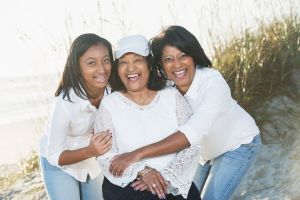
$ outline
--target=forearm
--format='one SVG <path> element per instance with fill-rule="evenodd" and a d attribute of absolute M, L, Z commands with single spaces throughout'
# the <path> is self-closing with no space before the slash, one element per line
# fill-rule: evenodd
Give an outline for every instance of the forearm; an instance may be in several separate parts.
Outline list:
<path fill-rule="evenodd" d="M 187 138 L 183 133 L 178 131 L 169 136 L 164 139 L 159 141 L 160 142 L 153 143 L 135 150 L 136 151 L 132 151 L 137 154 L 140 159 L 148 158 L 153 157 L 159 156 L 176 152 L 178 152 L 190 146 L 190 144 Z"/>
<path fill-rule="evenodd" d="M 76 150 L 66 150 L 62 152 L 59 158 L 59 162 L 58 163 L 60 166 L 65 165 L 73 164 L 92 157 L 95 156 L 89 151 L 88 147 L 86 147 Z"/>

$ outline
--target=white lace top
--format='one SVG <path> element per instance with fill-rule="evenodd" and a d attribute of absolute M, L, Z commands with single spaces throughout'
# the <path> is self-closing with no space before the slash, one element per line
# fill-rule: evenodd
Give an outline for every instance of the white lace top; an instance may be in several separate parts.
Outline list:
<path fill-rule="evenodd" d="M 186 198 L 198 164 L 199 158 L 199 149 L 198 145 L 192 146 L 180 152 L 143 160 L 128 167 L 125 171 L 122 177 L 118 178 L 109 173 L 109 166 L 113 157 L 122 153 L 132 151 L 138 148 L 158 141 L 175 132 L 178 126 L 182 125 L 192 114 L 191 109 L 181 94 L 175 88 L 168 88 L 158 92 L 150 104 L 143 106 L 138 105 L 119 92 L 115 92 L 110 95 L 105 97 L 102 101 L 96 116 L 94 127 L 95 132 L 109 130 L 113 135 L 113 145 L 110 151 L 103 155 L 97 158 L 99 162 L 105 177 L 109 179 L 113 184 L 124 187 L 137 178 L 137 173 L 147 166 L 154 168 L 159 171 L 166 180 L 170 182 L 170 186 L 167 192 L 177 195 L 181 195 Z"/>

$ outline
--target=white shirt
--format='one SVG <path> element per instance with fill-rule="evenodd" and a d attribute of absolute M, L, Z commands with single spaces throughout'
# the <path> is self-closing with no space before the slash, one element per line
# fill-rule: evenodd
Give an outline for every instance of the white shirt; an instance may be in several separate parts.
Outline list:
<path fill-rule="evenodd" d="M 147 166 L 154 168 L 159 171 L 165 179 L 171 183 L 171 186 L 168 191 L 176 195 L 180 194 L 186 198 L 197 167 L 199 159 L 199 150 L 198 146 L 193 146 L 177 154 L 175 153 L 153 158 L 145 159 L 130 166 L 126 169 L 122 177 L 118 178 L 109 173 L 109 165 L 114 156 L 123 153 L 132 151 L 140 147 L 159 141 L 173 133 L 176 129 L 188 119 L 191 114 L 191 109 L 181 94 L 174 88 L 169 88 L 157 92 L 155 98 L 147 106 L 139 106 L 119 92 L 115 92 L 110 95 L 105 97 L 102 101 L 96 117 L 94 129 L 97 132 L 108 130 L 113 133 L 113 146 L 111 150 L 105 154 L 98 157 L 104 176 L 110 180 L 113 184 L 124 187 L 137 178 L 137 173 Z"/>
<path fill-rule="evenodd" d="M 217 70 L 210 68 L 203 68 L 201 69 L 197 69 L 192 84 L 184 96 L 187 100 L 192 108 L 194 114 L 187 122 L 178 129 L 186 135 L 191 144 L 199 144 L 201 149 L 200 152 L 201 156 L 200 163 L 203 164 L 207 161 L 213 159 L 226 152 L 237 148 L 242 144 L 250 143 L 254 137 L 259 134 L 259 130 L 253 118 L 242 108 L 238 104 L 231 96 L 230 88 L 222 76 Z"/>
<path fill-rule="evenodd" d="M 58 167 L 78 180 L 82 182 L 86 181 L 88 174 L 92 179 L 100 175 L 100 167 L 95 158 L 90 158 L 74 164 L 60 166 L 58 163 L 59 157 L 64 150 L 74 150 L 88 146 L 93 132 L 93 125 L 97 110 L 96 107 L 91 104 L 89 100 L 85 100 L 77 96 L 71 88 L 70 92 L 70 96 L 72 103 L 67 98 L 63 99 L 63 93 L 56 97 L 53 105 L 52 112 L 50 115 L 48 126 L 45 131 L 45 133 L 42 137 L 40 143 L 40 148 L 39 152 L 41 157 L 46 157 L 51 164 Z M 109 92 L 105 91 L 105 95 Z"/>

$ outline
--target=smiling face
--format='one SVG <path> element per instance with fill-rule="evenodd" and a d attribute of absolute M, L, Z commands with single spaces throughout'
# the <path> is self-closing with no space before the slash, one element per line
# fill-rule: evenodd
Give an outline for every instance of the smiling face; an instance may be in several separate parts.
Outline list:
<path fill-rule="evenodd" d="M 168 78 L 169 79 L 173 81 L 178 89 L 182 94 L 185 94 L 189 88 L 192 82 L 195 75 L 196 69 L 194 62 L 191 56 L 189 56 L 184 53 L 177 48 L 173 46 L 168 45 L 163 48 L 162 53 L 161 63 L 166 74 Z"/>
<path fill-rule="evenodd" d="M 80 70 L 83 80 L 84 80 L 85 88 L 91 96 L 92 95 L 97 95 L 101 93 L 102 93 L 108 82 L 110 76 L 111 70 L 111 65 L 108 48 L 101 44 L 97 44 L 90 47 L 79 59 Z"/>
<path fill-rule="evenodd" d="M 118 74 L 125 87 L 128 92 L 136 92 L 146 90 L 150 74 L 150 72 L 147 64 L 146 57 L 133 53 L 127 53 L 120 58 L 118 62 Z"/>

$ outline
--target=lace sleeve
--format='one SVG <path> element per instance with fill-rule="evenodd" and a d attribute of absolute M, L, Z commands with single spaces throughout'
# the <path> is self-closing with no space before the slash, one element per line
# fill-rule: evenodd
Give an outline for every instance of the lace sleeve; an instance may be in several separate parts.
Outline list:
<path fill-rule="evenodd" d="M 117 147 L 116 137 L 113 126 L 112 120 L 109 112 L 104 106 L 100 106 L 97 112 L 95 121 L 94 128 L 95 133 L 108 130 L 112 133 L 112 148 L 106 153 L 96 158 L 100 166 L 105 177 L 112 183 L 119 186 L 124 187 L 134 180 L 137 177 L 137 173 L 145 168 L 145 164 L 142 162 L 138 162 L 131 165 L 125 170 L 122 177 L 114 177 L 109 171 L 109 167 L 113 158 L 119 154 L 118 145 Z"/>
<path fill-rule="evenodd" d="M 198 145 L 194 145 L 179 152 L 171 163 L 165 168 L 160 171 L 161 174 L 170 184 L 168 188 L 168 193 L 172 193 L 174 195 L 181 195 L 185 198 L 187 198 L 195 172 L 196 172 L 199 160 L 199 147 Z"/>
<path fill-rule="evenodd" d="M 175 96 L 176 100 L 176 113 L 178 122 L 178 126 L 180 126 L 184 124 L 191 116 L 193 114 L 190 106 L 186 100 L 179 91 L 177 91 Z"/>
<path fill-rule="evenodd" d="M 200 153 L 199 155 L 199 145 L 194 145 L 177 153 L 175 157 L 169 165 L 165 168 L 160 171 L 162 175 L 170 184 L 168 188 L 168 193 L 172 193 L 174 195 L 181 195 L 185 198 L 187 198 L 188 193 L 195 173 L 198 165 Z M 176 94 L 176 111 L 178 123 L 179 126 L 185 123 L 189 119 L 192 114 L 192 110 L 188 103 L 182 95 L 178 91 Z"/>

